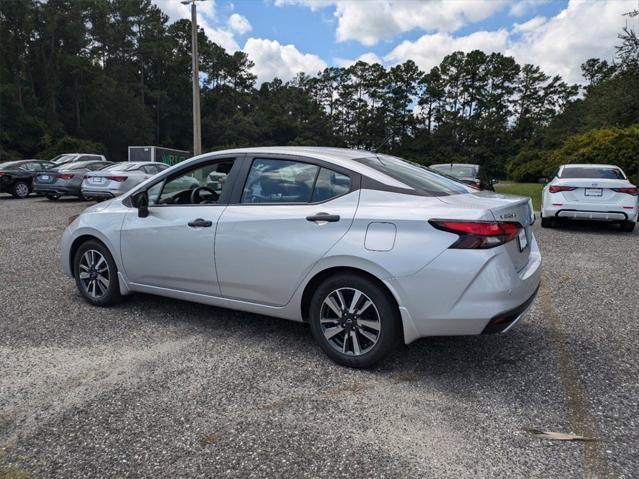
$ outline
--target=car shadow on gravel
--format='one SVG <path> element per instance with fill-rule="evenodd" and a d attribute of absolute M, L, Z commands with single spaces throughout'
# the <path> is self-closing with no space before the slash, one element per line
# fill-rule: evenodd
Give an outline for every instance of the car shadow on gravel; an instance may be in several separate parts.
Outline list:
<path fill-rule="evenodd" d="M 574 234 L 590 233 L 604 235 L 619 235 L 626 236 L 631 234 L 620 230 L 619 224 L 605 222 L 580 220 L 578 221 L 562 221 L 557 223 L 553 228 L 553 230 Z M 632 234 L 636 234 L 637 230 L 636 228 Z"/>

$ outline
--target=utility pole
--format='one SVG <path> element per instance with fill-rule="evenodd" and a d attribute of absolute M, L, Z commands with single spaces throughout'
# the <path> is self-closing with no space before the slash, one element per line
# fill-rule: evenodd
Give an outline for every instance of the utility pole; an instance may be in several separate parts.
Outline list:
<path fill-rule="evenodd" d="M 202 154 L 201 141 L 201 127 L 200 104 L 199 73 L 199 66 L 198 43 L 197 35 L 198 31 L 197 22 L 196 0 L 183 0 L 181 3 L 186 5 L 191 3 L 192 37 L 192 78 L 193 100 L 193 152 L 194 156 Z"/>

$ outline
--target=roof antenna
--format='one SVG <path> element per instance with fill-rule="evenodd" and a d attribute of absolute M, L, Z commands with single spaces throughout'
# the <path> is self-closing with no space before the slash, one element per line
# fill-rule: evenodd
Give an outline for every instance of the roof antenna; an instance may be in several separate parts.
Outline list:
<path fill-rule="evenodd" d="M 389 142 L 392 137 L 394 136 L 393 133 L 390 133 L 381 143 L 371 149 L 372 152 L 374 153 L 378 153 L 379 148 L 380 148 Z"/>

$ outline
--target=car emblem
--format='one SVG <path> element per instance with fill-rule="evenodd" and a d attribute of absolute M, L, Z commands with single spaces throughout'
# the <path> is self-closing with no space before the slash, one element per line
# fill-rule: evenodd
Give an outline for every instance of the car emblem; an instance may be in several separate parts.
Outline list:
<path fill-rule="evenodd" d="M 516 214 L 514 213 L 509 213 L 501 215 L 501 219 L 508 219 L 516 217 Z"/>

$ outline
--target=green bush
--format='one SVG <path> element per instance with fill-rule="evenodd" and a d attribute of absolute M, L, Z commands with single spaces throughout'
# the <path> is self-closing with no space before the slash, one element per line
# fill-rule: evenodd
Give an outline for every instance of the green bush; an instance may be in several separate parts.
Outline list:
<path fill-rule="evenodd" d="M 541 177 L 550 177 L 561 164 L 581 163 L 612 164 L 620 166 L 634 183 L 639 182 L 639 123 L 626 128 L 611 128 L 595 129 L 583 134 L 569 136 L 559 148 L 550 151 L 528 150 L 523 150 L 508 163 L 508 171 L 510 178 L 516 181 L 536 181 Z"/>

